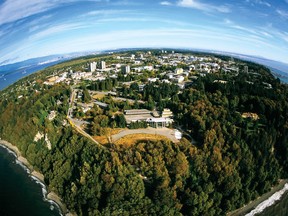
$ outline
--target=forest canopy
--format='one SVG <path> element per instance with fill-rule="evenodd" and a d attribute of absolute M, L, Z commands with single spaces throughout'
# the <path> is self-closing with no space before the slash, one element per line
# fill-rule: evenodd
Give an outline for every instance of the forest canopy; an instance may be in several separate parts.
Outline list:
<path fill-rule="evenodd" d="M 228 77 L 212 74 L 198 79 L 189 87 L 177 94 L 178 87 L 162 84 L 160 93 L 155 95 L 155 88 L 151 83 L 145 90 L 144 100 L 152 97 L 155 102 L 169 97 L 166 92 L 171 92 L 174 98 L 165 100 L 165 105 L 175 113 L 175 120 L 197 141 L 193 144 L 184 138 L 177 144 L 166 141 L 140 141 L 129 147 L 116 145 L 112 143 L 104 147 L 96 145 L 73 129 L 66 120 L 71 90 L 68 84 L 58 84 L 48 87 L 39 81 L 34 86 L 21 91 L 22 98 L 19 93 L 15 94 L 16 87 L 30 79 L 40 79 L 50 73 L 49 69 L 39 74 L 35 74 L 20 81 L 0 93 L 0 137 L 16 145 L 33 166 L 45 175 L 45 182 L 49 188 L 61 196 L 69 209 L 79 215 L 223 215 L 242 206 L 266 192 L 282 178 L 288 178 L 288 87 L 272 76 L 266 67 L 252 63 L 247 63 L 249 67 L 261 74 L 261 79 L 252 85 L 247 82 L 249 74 L 241 74 L 237 77 L 229 77 L 229 83 L 223 84 L 214 81 Z M 44 138 L 35 141 L 35 136 L 38 132 L 46 134 L 51 142 L 51 149 L 48 148 Z M 110 91 L 113 87 L 113 81 L 109 80 L 101 86 L 91 86 L 96 90 L 104 88 Z M 259 118 L 243 118 L 242 113 L 255 113 Z M 47 118 L 51 110 L 56 111 L 58 115 L 52 121 Z M 264 88 L 263 83 L 269 82 L 274 88 Z"/>

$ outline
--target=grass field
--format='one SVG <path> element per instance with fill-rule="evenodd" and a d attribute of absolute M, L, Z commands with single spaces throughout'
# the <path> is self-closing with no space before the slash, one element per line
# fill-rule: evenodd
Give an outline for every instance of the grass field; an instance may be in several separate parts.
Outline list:
<path fill-rule="evenodd" d="M 99 100 L 97 99 L 101 99 L 106 96 L 105 95 L 104 93 L 98 93 L 96 94 L 95 94 L 91 97 L 94 99 Z"/>
<path fill-rule="evenodd" d="M 108 138 L 115 134 L 121 133 L 120 132 L 124 129 L 118 128 L 115 129 L 107 128 L 107 135 L 99 136 L 93 136 L 94 139 L 101 144 L 105 144 L 109 143 Z"/>
<path fill-rule="evenodd" d="M 140 141 L 144 140 L 147 141 L 147 140 L 154 141 L 159 141 L 161 140 L 170 141 L 169 139 L 164 136 L 159 135 L 147 134 L 130 134 L 132 135 L 128 135 L 124 137 L 123 137 L 115 142 L 115 144 L 120 145 L 124 145 L 122 146 L 128 147 L 135 144 Z"/>

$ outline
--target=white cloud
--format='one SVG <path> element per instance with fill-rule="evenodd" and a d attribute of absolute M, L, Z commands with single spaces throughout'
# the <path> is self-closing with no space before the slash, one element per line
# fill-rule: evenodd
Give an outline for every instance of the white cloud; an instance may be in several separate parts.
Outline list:
<path fill-rule="evenodd" d="M 279 31 L 275 33 L 278 34 L 279 38 L 280 38 L 285 41 L 288 42 L 288 32 L 282 32 Z"/>
<path fill-rule="evenodd" d="M 266 1 L 260 0 L 255 0 L 255 3 L 258 4 L 263 5 L 269 7 L 271 7 L 271 4 Z"/>
<path fill-rule="evenodd" d="M 91 11 L 80 16 L 81 17 L 91 16 L 104 15 L 104 16 L 109 15 L 124 14 L 126 14 L 132 11 L 128 10 L 93 10 L 95 11 Z"/>
<path fill-rule="evenodd" d="M 263 35 L 267 37 L 272 38 L 273 38 L 273 36 L 265 31 L 258 31 Z"/>
<path fill-rule="evenodd" d="M 283 18 L 286 19 L 288 19 L 288 12 L 283 10 L 277 9 L 276 12 L 277 13 Z"/>
<path fill-rule="evenodd" d="M 97 23 L 106 22 L 146 22 L 159 23 L 163 23 L 172 25 L 177 26 L 190 26 L 191 24 L 187 22 L 176 21 L 171 19 L 160 19 L 155 17 L 151 17 L 147 18 L 146 17 L 140 18 L 122 17 L 116 17 L 114 18 L 109 18 L 99 19 L 98 18 Z"/>
<path fill-rule="evenodd" d="M 47 15 L 45 15 L 36 19 L 33 20 L 28 23 L 29 32 L 34 32 L 40 29 L 44 28 L 48 25 L 49 21 L 49 19 L 53 17 L 53 15 L 51 14 Z"/>
<path fill-rule="evenodd" d="M 264 25 L 261 29 L 263 34 L 263 32 L 265 32 L 268 34 L 272 36 L 270 37 L 277 38 L 278 43 L 279 42 L 281 42 L 281 40 L 285 42 L 286 44 L 288 41 L 288 32 L 283 31 L 274 27 L 272 23 L 268 23 L 265 27 Z M 269 29 L 269 33 L 266 32 L 267 30 L 268 29 Z M 279 46 L 283 49 L 284 48 L 283 46 Z"/>
<path fill-rule="evenodd" d="M 46 36 L 56 35 L 54 34 L 64 33 L 68 31 L 80 29 L 86 28 L 88 26 L 86 26 L 82 23 L 73 23 L 69 24 L 69 23 L 67 24 L 62 24 L 54 26 L 51 27 L 37 33 L 32 35 L 30 38 L 30 39 L 34 41 L 34 40 L 38 40 L 44 38 L 48 37 Z"/>
<path fill-rule="evenodd" d="M 262 5 L 269 7 L 271 7 L 271 4 L 269 2 L 262 0 L 246 0 L 247 3 L 249 3 L 254 6 L 255 4 Z"/>
<path fill-rule="evenodd" d="M 224 23 L 228 25 L 233 24 L 233 22 L 229 19 L 224 19 Z"/>
<path fill-rule="evenodd" d="M 239 25 L 228 19 L 224 19 L 224 23 L 226 26 L 226 28 L 229 27 L 233 29 L 237 29 L 238 30 L 245 33 L 246 34 L 242 36 L 245 38 L 247 34 L 248 33 L 251 37 L 255 38 L 268 39 L 268 38 L 270 39 L 274 38 L 275 35 L 271 35 L 273 34 L 267 32 L 267 29 L 267 28 L 263 27 L 258 27 L 254 26 L 253 28 L 246 27 Z M 272 28 L 272 24 L 271 26 L 268 29 L 270 29 Z"/>
<path fill-rule="evenodd" d="M 73 2 L 77 2 L 79 0 L 26 0 L 28 1 L 20 0 L 6 0 L 5 2 L 0 5 L 0 25 L 7 23 L 13 22 L 24 18 L 44 12 L 46 12 L 61 5 Z M 99 2 L 102 0 L 87 0 L 85 1 Z"/>
<path fill-rule="evenodd" d="M 211 4 L 202 3 L 198 0 L 179 0 L 177 3 L 178 6 L 183 7 L 191 8 L 207 12 L 213 12 L 230 13 L 231 11 L 231 9 L 226 5 L 222 5 L 218 6 Z"/>
<path fill-rule="evenodd" d="M 275 47 L 273 43 L 268 39 L 264 39 L 257 36 L 245 33 L 240 33 L 234 30 L 228 31 L 221 28 L 204 26 L 199 26 L 199 28 L 188 29 L 184 28 L 172 28 L 128 30 L 103 32 L 95 34 L 84 35 L 80 38 L 72 34 L 64 39 L 54 39 L 49 36 L 49 41 L 46 41 L 42 44 L 37 42 L 32 44 L 26 43 L 22 43 L 22 47 L 20 46 L 14 48 L 4 56 L 0 56 L 0 61 L 20 54 L 22 59 L 36 57 L 58 53 L 65 53 L 77 51 L 98 50 L 103 50 L 112 48 L 135 47 L 158 47 L 165 46 L 181 48 L 195 48 L 210 49 L 235 52 L 246 53 L 257 55 L 265 53 L 267 58 L 273 57 L 273 53 L 266 50 L 273 50 L 284 60 L 288 61 L 287 56 L 288 53 L 278 46 Z M 41 33 L 40 36 L 44 36 L 57 33 L 67 29 L 78 29 L 77 25 L 64 25 L 53 27 L 46 31 Z M 238 44 L 240 40 L 242 44 Z"/>
<path fill-rule="evenodd" d="M 161 3 L 160 1 L 160 5 L 168 6 L 172 5 L 172 3 L 167 1 L 162 1 Z"/>
<path fill-rule="evenodd" d="M 23 2 L 23 0 L 6 0 L 0 7 L 0 25 L 3 24 L 19 20 L 48 10 L 54 7 L 60 1 L 51 0 L 53 1 L 45 0 L 41 1 L 37 0 L 31 0 Z"/>
<path fill-rule="evenodd" d="M 245 27 L 238 25 L 232 25 L 231 27 L 236 29 L 248 32 L 252 34 L 256 34 L 257 32 L 253 29 Z"/>
<path fill-rule="evenodd" d="M 144 18 L 138 18 L 122 17 L 118 17 L 116 18 L 112 18 L 100 19 L 96 21 L 99 22 L 147 22 L 151 21 L 151 20 Z"/>

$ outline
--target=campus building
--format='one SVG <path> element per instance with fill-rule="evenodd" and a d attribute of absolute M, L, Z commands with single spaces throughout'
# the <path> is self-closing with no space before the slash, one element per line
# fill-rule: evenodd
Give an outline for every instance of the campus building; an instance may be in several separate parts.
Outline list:
<path fill-rule="evenodd" d="M 124 65 L 121 67 L 121 71 L 123 74 L 127 74 L 130 73 L 130 65 Z"/>
<path fill-rule="evenodd" d="M 89 68 L 90 72 L 95 72 L 96 71 L 97 63 L 98 62 L 92 62 L 89 64 Z"/>
<path fill-rule="evenodd" d="M 168 109 L 164 109 L 164 110 L 162 113 L 162 117 L 156 117 L 155 112 L 145 109 L 133 109 L 131 110 L 125 110 L 124 113 L 125 119 L 128 125 L 132 122 L 138 122 L 140 121 L 147 122 L 147 123 L 150 127 L 157 128 L 169 127 L 173 122 L 173 121 L 174 120 L 169 117 L 173 117 L 173 113 Z"/>
<path fill-rule="evenodd" d="M 100 69 L 103 69 L 101 70 L 106 69 L 106 62 L 105 61 L 101 61 L 100 65 Z"/>

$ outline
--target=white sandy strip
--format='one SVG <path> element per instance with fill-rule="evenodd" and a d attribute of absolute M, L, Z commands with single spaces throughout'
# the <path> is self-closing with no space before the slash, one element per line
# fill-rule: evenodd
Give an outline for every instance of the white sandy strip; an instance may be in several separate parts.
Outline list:
<path fill-rule="evenodd" d="M 253 216 L 260 213 L 265 209 L 268 207 L 273 205 L 276 201 L 280 200 L 283 194 L 287 191 L 288 191 L 288 183 L 286 183 L 283 188 L 283 189 L 275 193 L 270 197 L 266 200 L 261 203 L 253 210 L 249 213 L 244 216 Z"/>

